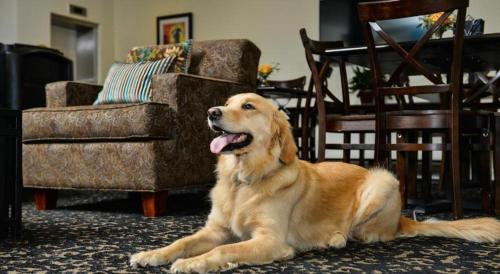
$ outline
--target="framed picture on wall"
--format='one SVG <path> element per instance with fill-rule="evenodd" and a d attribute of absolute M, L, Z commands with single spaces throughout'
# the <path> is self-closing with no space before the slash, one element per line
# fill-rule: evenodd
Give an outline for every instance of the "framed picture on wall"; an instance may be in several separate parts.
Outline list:
<path fill-rule="evenodd" d="M 182 14 L 171 15 L 165 16 L 157 17 L 157 44 L 164 44 L 179 43 L 184 41 L 188 39 L 192 39 L 192 13 L 184 13 Z"/>

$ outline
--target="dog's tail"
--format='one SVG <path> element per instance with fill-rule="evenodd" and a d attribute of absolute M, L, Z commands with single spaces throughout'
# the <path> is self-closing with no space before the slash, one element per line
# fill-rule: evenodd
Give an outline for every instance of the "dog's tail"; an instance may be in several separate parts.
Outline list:
<path fill-rule="evenodd" d="M 494 243 L 500 241 L 500 221 L 493 218 L 481 218 L 452 221 L 443 221 L 431 219 L 423 222 L 418 222 L 408 218 L 401 216 L 400 219 L 397 237 L 431 236 L 435 236 L 464 239 L 468 241 Z"/>

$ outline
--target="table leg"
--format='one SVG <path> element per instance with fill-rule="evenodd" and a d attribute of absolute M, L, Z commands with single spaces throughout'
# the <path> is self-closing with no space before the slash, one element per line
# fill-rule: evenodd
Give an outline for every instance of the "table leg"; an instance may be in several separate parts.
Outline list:
<path fill-rule="evenodd" d="M 0 153 L 0 238 L 7 236 L 8 232 L 9 217 L 8 214 L 8 207 L 7 182 L 8 184 L 7 177 L 7 169 L 5 168 L 6 162 L 6 157 L 7 157 L 6 153 Z M 0 137 L 0 151 L 6 151 L 7 146 L 6 145 L 6 141 L 4 137 Z"/>
<path fill-rule="evenodd" d="M 13 234 L 15 238 L 21 235 L 22 223 L 22 184 L 22 142 L 21 137 L 22 121 L 19 115 L 16 120 L 16 127 L 18 131 L 18 136 L 15 140 L 15 167 L 14 190 L 15 192 L 14 197 L 14 201 L 12 210 L 13 228 Z"/>
<path fill-rule="evenodd" d="M 497 216 L 500 215 L 500 133 L 499 135 L 500 129 L 500 116 L 495 116 L 495 129 L 494 133 L 495 137 L 494 146 L 494 170 L 495 174 L 494 179 L 494 188 L 492 192 L 494 196 L 494 203 L 495 213 Z"/>

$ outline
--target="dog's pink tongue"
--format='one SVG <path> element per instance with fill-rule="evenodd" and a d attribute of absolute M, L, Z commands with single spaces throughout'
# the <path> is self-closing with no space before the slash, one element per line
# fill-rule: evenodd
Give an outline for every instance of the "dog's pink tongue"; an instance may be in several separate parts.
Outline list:
<path fill-rule="evenodd" d="M 217 154 L 219 154 L 223 149 L 226 146 L 230 143 L 234 142 L 235 139 L 238 138 L 238 134 L 224 134 L 222 135 L 217 137 L 213 139 L 210 145 L 210 149 L 212 153 Z"/>

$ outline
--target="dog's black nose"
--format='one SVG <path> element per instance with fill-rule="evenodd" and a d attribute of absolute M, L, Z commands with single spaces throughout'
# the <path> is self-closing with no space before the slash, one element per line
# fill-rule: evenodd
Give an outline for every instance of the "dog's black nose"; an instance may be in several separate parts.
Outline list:
<path fill-rule="evenodd" d="M 222 115 L 222 111 L 217 107 L 213 107 L 209 109 L 208 112 L 209 119 L 213 121 L 216 120 L 220 119 L 220 118 Z"/>

